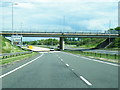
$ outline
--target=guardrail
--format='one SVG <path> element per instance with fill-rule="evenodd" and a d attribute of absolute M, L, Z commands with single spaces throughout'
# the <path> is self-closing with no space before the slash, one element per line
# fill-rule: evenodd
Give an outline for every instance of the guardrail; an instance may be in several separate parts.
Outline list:
<path fill-rule="evenodd" d="M 24 52 L 12 53 L 1 54 L 0 57 L 2 57 L 2 59 L 3 59 L 16 56 L 20 55 L 29 54 L 33 52 L 31 51 L 26 51 L 28 52 Z"/>
<path fill-rule="evenodd" d="M 119 55 L 118 54 L 114 54 L 102 53 L 90 52 L 81 52 L 79 53 L 84 55 L 96 57 L 108 59 L 118 60 Z"/>
<path fill-rule="evenodd" d="M 75 54 L 79 54 L 85 56 L 89 56 L 94 57 L 107 59 L 114 60 L 118 60 L 120 55 L 118 54 L 113 54 L 101 53 L 91 52 L 77 51 L 71 50 L 73 51 L 65 51 L 68 52 Z"/>

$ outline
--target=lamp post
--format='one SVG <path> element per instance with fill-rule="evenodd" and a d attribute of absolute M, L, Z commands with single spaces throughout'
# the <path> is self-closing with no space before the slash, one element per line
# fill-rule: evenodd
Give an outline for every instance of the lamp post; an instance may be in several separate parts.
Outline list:
<path fill-rule="evenodd" d="M 12 6 L 12 12 L 11 10 L 12 14 L 12 38 L 11 36 L 12 45 L 14 44 L 13 41 L 14 29 L 14 5 L 19 5 L 17 3 L 11 2 Z M 14 52 L 14 49 L 13 51 L 14 47 L 12 46 L 12 52 Z"/>
<path fill-rule="evenodd" d="M 120 0 L 118 3 L 118 27 L 120 27 Z M 120 34 L 120 33 L 119 32 L 119 34 Z"/>
<path fill-rule="evenodd" d="M 111 24 L 111 20 L 109 20 L 109 46 L 110 44 L 110 32 Z"/>

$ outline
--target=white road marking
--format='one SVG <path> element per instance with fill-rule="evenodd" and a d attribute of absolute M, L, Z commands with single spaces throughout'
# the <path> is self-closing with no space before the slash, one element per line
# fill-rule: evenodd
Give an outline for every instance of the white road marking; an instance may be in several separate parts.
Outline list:
<path fill-rule="evenodd" d="M 60 60 L 63 61 L 63 59 Z"/>
<path fill-rule="evenodd" d="M 80 79 L 84 81 L 87 85 L 92 86 L 92 84 L 82 76 L 80 76 Z M 79 77 L 74 71 L 74 69 L 71 69 L 73 72 L 74 73 Z M 56 56 L 61 59 L 61 61 L 63 61 L 63 59 L 62 59 L 57 55 Z M 64 64 L 68 67 L 69 67 L 69 64 Z M 67 52 L 66 54 L 68 54 Z M 78 57 L 79 57 L 79 56 L 78 55 Z"/>
<path fill-rule="evenodd" d="M 88 58 L 84 57 L 81 57 L 85 59 L 86 59 L 97 62 L 103 63 L 115 66 L 120 66 L 120 65 L 119 65 L 112 63 L 102 61 L 93 59 Z"/>
<path fill-rule="evenodd" d="M 70 67 L 68 66 L 70 65 L 66 64 L 67 67 Z"/>
<path fill-rule="evenodd" d="M 76 55 L 63 52 L 60 53 L 62 53 L 69 54 L 67 55 L 72 55 L 77 57 L 84 58 L 84 59 L 93 61 L 106 64 L 114 66 L 120 66 L 120 65 L 112 63 L 102 61 L 93 59 L 88 58 L 81 56 Z"/>
<path fill-rule="evenodd" d="M 74 70 L 73 68 L 72 71 Z"/>
<path fill-rule="evenodd" d="M 63 62 L 63 59 L 57 55 L 56 56 Z"/>
<path fill-rule="evenodd" d="M 92 86 L 92 84 L 82 76 L 80 76 L 80 80 L 81 78 L 87 85 Z"/>
<path fill-rule="evenodd" d="M 15 69 L 8 72 L 0 76 L 0 78 L 2 78 L 16 71 L 29 64 L 35 61 L 39 58 L 43 56 L 43 54 L 38 57 L 32 60 L 31 61 L 24 64 L 16 68 Z"/>

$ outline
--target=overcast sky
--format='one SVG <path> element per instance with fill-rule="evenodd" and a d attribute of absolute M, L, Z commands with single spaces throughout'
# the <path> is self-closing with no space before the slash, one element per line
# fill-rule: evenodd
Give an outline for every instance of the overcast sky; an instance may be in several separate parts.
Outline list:
<path fill-rule="evenodd" d="M 2 22 L 0 22 L 0 30 L 11 30 L 12 25 L 12 2 L 14 3 L 13 7 L 14 13 L 13 11 L 14 21 L 14 30 L 19 30 L 26 31 L 24 30 L 35 31 L 47 31 L 51 32 L 56 31 L 73 31 L 78 32 L 76 31 L 95 30 L 99 30 L 103 31 L 108 29 L 109 27 L 113 28 L 118 26 L 118 1 L 120 0 L 1 0 L 0 5 L 0 18 Z"/>

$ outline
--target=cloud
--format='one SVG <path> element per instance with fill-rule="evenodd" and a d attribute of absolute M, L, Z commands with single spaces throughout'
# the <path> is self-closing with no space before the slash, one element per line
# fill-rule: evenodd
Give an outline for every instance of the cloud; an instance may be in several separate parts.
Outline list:
<path fill-rule="evenodd" d="M 32 9 L 35 8 L 34 4 L 30 3 L 22 3 L 16 2 L 17 5 L 14 5 L 15 7 L 24 8 Z"/>
<path fill-rule="evenodd" d="M 13 2 L 17 2 L 18 4 L 19 5 L 14 5 L 14 26 L 15 28 L 19 28 L 20 27 L 20 23 L 22 22 L 24 23 L 24 27 L 22 28 L 42 28 L 42 30 L 58 30 L 58 31 L 61 29 L 64 22 L 64 18 L 63 18 L 65 15 L 65 29 L 69 31 L 77 31 L 81 29 L 108 29 L 108 24 L 109 20 L 112 20 L 112 25 L 110 26 L 115 27 L 117 24 L 117 0 L 109 0 L 105 1 L 101 0 L 13 0 Z M 4 10 L 4 16 L 5 20 L 4 22 L 6 27 L 11 28 L 11 8 L 10 4 L 6 3 L 5 3 L 4 7 L 0 8 Z M 47 26 L 49 27 L 46 28 L 46 25 Z M 2 14 L 1 12 L 0 15 Z M 49 28 L 51 29 L 47 29 Z"/>
<path fill-rule="evenodd" d="M 104 0 L 78 0 L 80 1 L 76 0 L 24 0 L 24 1 L 37 2 L 44 3 L 48 3 L 53 2 L 51 3 L 57 2 L 61 2 L 59 3 L 64 2 L 65 4 L 65 2 L 69 3 L 67 2 L 118 2 L 120 0 L 106 0 L 108 1 Z"/>

